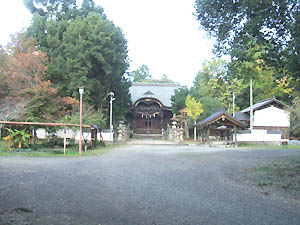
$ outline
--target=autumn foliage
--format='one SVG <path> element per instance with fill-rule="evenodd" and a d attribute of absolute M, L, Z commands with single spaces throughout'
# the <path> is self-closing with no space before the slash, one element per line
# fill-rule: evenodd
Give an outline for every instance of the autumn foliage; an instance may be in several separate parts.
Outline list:
<path fill-rule="evenodd" d="M 0 105 L 1 109 L 0 118 L 2 120 L 23 120 L 40 122 L 45 121 L 50 122 L 61 118 L 71 111 L 74 105 L 78 103 L 76 99 L 69 97 L 61 97 L 57 96 L 57 89 L 52 85 L 51 81 L 46 79 L 47 63 L 47 56 L 36 48 L 34 38 L 28 37 L 22 33 L 16 35 L 8 46 L 1 51 L 1 55 L 4 60 L 0 65 L 0 71 L 1 79 L 0 83 L 1 89 L 0 95 L 1 101 Z"/>

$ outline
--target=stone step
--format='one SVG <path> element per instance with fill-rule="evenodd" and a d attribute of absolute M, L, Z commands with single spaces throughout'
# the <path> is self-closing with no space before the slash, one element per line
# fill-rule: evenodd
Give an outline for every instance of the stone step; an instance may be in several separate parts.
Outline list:
<path fill-rule="evenodd" d="M 143 139 L 130 139 L 127 143 L 127 145 L 177 145 L 179 144 L 173 141 L 163 140 L 152 139 L 148 137 L 149 138 Z"/>
<path fill-rule="evenodd" d="M 160 134 L 133 134 L 133 139 L 141 139 L 146 140 L 144 139 L 156 140 L 160 140 L 162 139 L 162 135 Z"/>

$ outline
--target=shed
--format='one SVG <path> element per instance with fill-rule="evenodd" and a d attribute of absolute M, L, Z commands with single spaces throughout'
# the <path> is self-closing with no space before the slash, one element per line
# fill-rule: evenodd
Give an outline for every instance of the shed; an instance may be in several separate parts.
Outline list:
<path fill-rule="evenodd" d="M 195 124 L 196 127 L 201 127 L 205 129 L 207 129 L 207 136 L 206 140 L 209 144 L 210 140 L 209 136 L 212 134 L 215 136 L 220 138 L 220 140 L 225 141 L 227 138 L 227 141 L 232 141 L 231 137 L 231 133 L 234 132 L 235 137 L 237 132 L 237 127 L 240 127 L 245 128 L 246 126 L 244 123 L 234 118 L 223 109 L 215 112 L 205 119 Z M 235 140 L 237 140 L 236 137 Z"/>

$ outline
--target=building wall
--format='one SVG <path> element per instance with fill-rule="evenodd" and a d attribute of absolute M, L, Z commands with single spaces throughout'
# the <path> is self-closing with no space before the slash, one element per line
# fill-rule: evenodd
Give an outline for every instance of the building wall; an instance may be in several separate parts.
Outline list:
<path fill-rule="evenodd" d="M 282 109 L 277 108 L 277 107 L 272 106 L 261 110 L 258 110 L 254 112 L 254 117 L 253 126 L 256 127 L 289 127 L 290 125 L 289 118 L 289 114 L 285 111 Z"/>
<path fill-rule="evenodd" d="M 268 126 L 270 127 L 264 126 L 254 126 L 253 128 L 257 130 L 261 130 L 276 131 L 280 131 L 281 133 L 281 137 L 284 139 L 288 139 L 289 137 L 289 128 L 287 127 L 280 127 Z"/>
<path fill-rule="evenodd" d="M 280 132 L 268 133 L 268 130 L 259 130 L 253 129 L 253 130 L 246 133 L 237 133 L 237 141 L 240 142 L 279 142 L 283 141 L 282 136 L 282 135 Z"/>
<path fill-rule="evenodd" d="M 75 140 L 75 142 L 78 142 L 80 138 L 80 134 L 79 130 L 74 130 L 66 128 L 66 138 Z M 48 134 L 47 134 L 46 130 L 42 128 L 38 128 L 36 132 L 38 140 L 39 139 L 43 139 L 48 138 L 46 137 L 50 135 Z M 103 141 L 110 141 L 110 132 L 108 131 L 106 132 L 101 132 Z M 55 134 L 57 138 L 59 138 L 63 139 L 65 135 L 64 133 L 64 129 L 59 129 Z M 87 141 L 91 141 L 91 132 L 83 132 L 83 138 L 89 140 Z M 100 140 L 100 132 L 97 132 L 97 140 Z M 112 140 L 114 137 L 114 133 L 112 133 Z"/>

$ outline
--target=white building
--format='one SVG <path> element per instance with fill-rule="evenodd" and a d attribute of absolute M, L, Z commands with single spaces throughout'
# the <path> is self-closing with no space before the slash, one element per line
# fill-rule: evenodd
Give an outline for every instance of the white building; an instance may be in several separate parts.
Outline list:
<path fill-rule="evenodd" d="M 240 142 L 279 142 L 286 141 L 289 137 L 289 128 L 290 124 L 289 119 L 289 115 L 285 108 L 286 106 L 275 98 L 271 98 L 259 102 L 253 105 L 253 110 L 254 114 L 253 119 L 253 130 L 244 131 L 240 132 L 237 136 L 237 140 Z M 235 114 L 235 118 L 240 120 L 249 125 L 250 121 L 250 107 L 240 111 Z"/>

